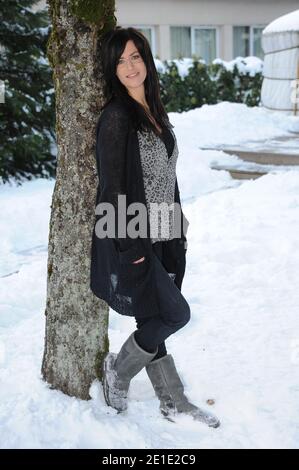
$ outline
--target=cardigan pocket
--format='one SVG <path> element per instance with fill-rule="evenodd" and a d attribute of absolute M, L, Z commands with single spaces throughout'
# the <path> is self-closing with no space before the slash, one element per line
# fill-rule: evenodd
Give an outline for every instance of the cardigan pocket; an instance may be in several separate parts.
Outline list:
<path fill-rule="evenodd" d="M 144 260 L 138 263 L 129 262 L 120 264 L 119 279 L 119 289 L 120 293 L 127 295 L 133 295 L 137 293 L 136 289 L 141 288 L 147 280 L 150 273 L 151 261 L 148 255 L 144 255 Z"/>
<path fill-rule="evenodd" d="M 119 282 L 118 289 L 120 294 L 130 296 L 136 294 L 136 289 L 142 288 L 150 273 L 151 263 L 151 259 L 146 250 L 141 239 L 137 237 L 132 245 L 128 249 L 121 251 L 118 248 L 119 264 Z M 137 263 L 133 263 L 143 257 L 144 257 L 144 260 Z"/>
<path fill-rule="evenodd" d="M 142 242 L 140 238 L 137 238 L 132 245 L 127 249 L 123 251 L 119 250 L 119 248 L 117 248 L 120 264 L 125 264 L 129 263 L 130 264 L 137 260 L 141 258 L 145 255 L 145 250 Z"/>

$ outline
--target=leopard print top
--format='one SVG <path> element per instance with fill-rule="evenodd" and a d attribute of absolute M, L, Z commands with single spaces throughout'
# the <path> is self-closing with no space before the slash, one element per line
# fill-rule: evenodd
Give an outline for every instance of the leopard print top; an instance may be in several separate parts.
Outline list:
<path fill-rule="evenodd" d="M 137 131 L 145 191 L 146 201 L 149 216 L 150 226 L 151 243 L 158 241 L 170 240 L 174 238 L 174 212 L 171 206 L 174 202 L 176 171 L 176 165 L 178 157 L 178 149 L 175 135 L 171 128 L 169 127 L 174 139 L 174 145 L 172 153 L 169 158 L 166 146 L 162 139 L 151 130 L 145 132 Z M 157 210 L 156 204 L 162 203 L 167 203 L 162 210 Z"/>

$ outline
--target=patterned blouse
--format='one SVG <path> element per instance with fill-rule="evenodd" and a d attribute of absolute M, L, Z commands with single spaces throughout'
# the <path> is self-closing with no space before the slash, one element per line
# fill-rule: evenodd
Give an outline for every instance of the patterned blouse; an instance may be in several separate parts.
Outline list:
<path fill-rule="evenodd" d="M 137 131 L 143 176 L 146 200 L 149 217 L 151 234 L 151 242 L 170 240 L 174 238 L 174 212 L 173 208 L 175 188 L 176 172 L 176 165 L 178 157 L 178 149 L 175 135 L 171 128 L 169 127 L 163 129 L 162 133 L 159 137 L 152 131 L 141 132 Z M 156 204 L 162 203 L 167 203 L 159 208 Z"/>

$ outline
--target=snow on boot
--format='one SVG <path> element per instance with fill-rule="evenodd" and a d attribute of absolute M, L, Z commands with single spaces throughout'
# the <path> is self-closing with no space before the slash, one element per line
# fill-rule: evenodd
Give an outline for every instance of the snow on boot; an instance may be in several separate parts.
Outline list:
<path fill-rule="evenodd" d="M 181 413 L 190 415 L 196 420 L 204 423 L 211 427 L 216 428 L 220 426 L 220 422 L 217 417 L 210 413 L 205 411 L 190 403 L 184 392 L 184 387 L 176 369 L 173 358 L 169 353 L 161 358 L 151 362 L 146 366 L 146 370 L 155 391 L 156 395 L 160 401 L 160 410 L 163 415 L 164 416 L 171 421 L 175 421 L 174 417 Z"/>
<path fill-rule="evenodd" d="M 154 353 L 150 353 L 142 349 L 137 343 L 133 332 L 122 346 L 118 354 L 112 353 L 107 354 L 103 362 L 103 378 L 102 378 L 104 397 L 107 404 L 120 412 L 127 410 L 127 395 L 131 379 L 149 362 L 154 358 L 158 351 L 158 346 Z"/>

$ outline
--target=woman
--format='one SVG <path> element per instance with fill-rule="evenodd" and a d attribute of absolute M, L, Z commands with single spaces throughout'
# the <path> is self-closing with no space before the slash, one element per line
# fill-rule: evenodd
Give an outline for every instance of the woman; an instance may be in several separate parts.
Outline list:
<path fill-rule="evenodd" d="M 173 358 L 166 350 L 165 339 L 187 324 L 190 318 L 190 307 L 180 291 L 185 270 L 186 240 L 186 227 L 188 223 L 182 211 L 176 174 L 178 151 L 176 139 L 160 98 L 158 77 L 149 44 L 145 37 L 135 29 L 117 27 L 102 37 L 101 62 L 106 87 L 105 94 L 108 98 L 98 122 L 96 152 L 99 183 L 97 198 L 97 219 L 93 234 L 91 260 L 91 288 L 98 297 L 105 300 L 116 312 L 135 317 L 137 328 L 124 343 L 118 354 L 108 353 L 103 362 L 103 387 L 106 403 L 121 412 L 127 409 L 127 396 L 131 380 L 144 366 L 160 403 L 160 411 L 168 420 L 173 420 L 178 413 L 186 413 L 212 427 L 219 427 L 219 419 L 189 402 L 175 366 Z M 143 205 L 143 219 L 138 220 L 139 232 L 146 226 L 141 236 L 131 236 L 128 232 L 133 220 L 129 207 L 133 204 Z M 162 203 L 169 209 L 165 212 L 155 212 L 153 208 Z M 120 235 L 120 217 L 127 230 Z"/>

